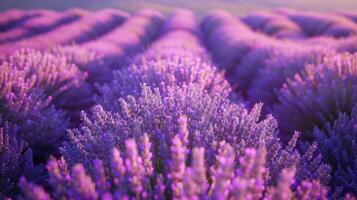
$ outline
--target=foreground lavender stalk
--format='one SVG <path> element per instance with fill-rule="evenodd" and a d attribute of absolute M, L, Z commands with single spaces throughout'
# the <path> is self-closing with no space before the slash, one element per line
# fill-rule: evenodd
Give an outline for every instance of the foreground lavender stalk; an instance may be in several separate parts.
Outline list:
<path fill-rule="evenodd" d="M 215 161 L 210 167 L 210 173 L 206 174 L 208 171 L 204 164 L 204 149 L 195 147 L 187 153 L 192 154 L 192 158 L 187 158 L 185 149 L 179 135 L 176 135 L 172 141 L 171 146 L 172 153 L 167 161 L 171 163 L 169 168 L 163 170 L 156 167 L 154 173 L 146 176 L 142 163 L 143 157 L 139 156 L 136 142 L 132 139 L 127 140 L 123 154 L 116 149 L 113 150 L 111 167 L 103 167 L 103 163 L 98 160 L 94 160 L 96 174 L 101 174 L 99 182 L 98 176 L 89 176 L 81 163 L 76 164 L 72 168 L 68 168 L 64 160 L 51 159 L 48 164 L 50 179 L 50 188 L 54 191 L 48 194 L 41 186 L 37 186 L 22 179 L 20 185 L 24 198 L 39 199 L 97 199 L 120 199 L 124 198 L 147 199 L 229 199 L 262 199 L 327 199 L 326 188 L 317 181 L 313 180 L 305 180 L 300 184 L 294 184 L 293 179 L 295 171 L 293 167 L 282 170 L 276 184 L 269 184 L 265 175 L 266 170 L 266 151 L 264 147 L 257 149 L 246 149 L 237 163 L 235 159 L 235 154 L 233 149 L 228 143 L 220 142 Z M 159 155 L 154 153 L 153 161 Z M 161 173 L 165 175 L 163 181 Z"/>

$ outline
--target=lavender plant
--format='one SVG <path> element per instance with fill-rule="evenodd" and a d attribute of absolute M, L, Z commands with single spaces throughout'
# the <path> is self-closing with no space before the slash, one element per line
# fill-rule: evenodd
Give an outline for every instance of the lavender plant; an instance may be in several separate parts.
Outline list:
<path fill-rule="evenodd" d="M 97 82 L 103 82 L 111 79 L 111 75 L 112 71 L 110 68 L 110 62 L 107 62 L 105 58 L 105 53 L 99 50 L 95 51 L 93 50 L 87 49 L 79 45 L 67 45 L 63 46 L 58 46 L 50 50 L 51 53 L 57 57 L 63 57 L 68 61 L 66 62 L 72 63 L 77 66 L 79 70 L 87 73 L 88 75 L 86 81 L 92 85 Z"/>
<path fill-rule="evenodd" d="M 253 79 L 250 87 L 248 93 L 249 100 L 252 102 L 263 102 L 266 110 L 271 111 L 272 105 L 279 103 L 277 92 L 284 84 L 288 78 L 293 78 L 295 74 L 299 74 L 303 71 L 306 64 L 313 63 L 317 64 L 322 62 L 324 58 L 329 56 L 333 57 L 336 53 L 332 50 L 327 50 L 326 48 L 318 47 L 308 47 L 294 46 L 295 47 L 284 46 L 286 47 L 279 50 L 272 50 L 273 55 L 264 61 L 261 68 L 257 70 L 256 76 Z M 255 53 L 259 55 L 259 51 Z"/>
<path fill-rule="evenodd" d="M 52 101 L 52 97 L 45 95 L 42 89 L 34 86 L 37 82 L 35 77 L 26 78 L 26 73 L 13 67 L 8 63 L 4 62 L 1 66 L 0 75 L 0 113 L 4 121 L 8 121 L 19 125 L 18 136 L 26 141 L 33 147 L 39 148 L 46 147 L 52 147 L 58 145 L 58 143 L 65 134 L 65 130 L 68 126 L 68 120 L 65 116 L 64 112 L 55 108 L 51 102 Z"/>
<path fill-rule="evenodd" d="M 133 137 L 139 138 L 147 132 L 153 140 L 155 151 L 160 157 L 157 164 L 162 168 L 168 166 L 165 161 L 170 151 L 170 142 L 173 137 L 172 133 L 179 129 L 182 136 L 189 145 L 189 149 L 195 146 L 200 146 L 205 148 L 208 163 L 212 164 L 219 141 L 223 140 L 232 145 L 237 156 L 241 155 L 246 148 L 256 148 L 262 143 L 266 144 L 270 159 L 268 164 L 272 182 L 277 179 L 280 169 L 299 163 L 299 166 L 309 167 L 309 171 L 301 171 L 296 180 L 300 180 L 307 176 L 319 179 L 325 183 L 328 179 L 329 167 L 316 160 L 312 165 L 308 164 L 314 160 L 314 156 L 306 156 L 306 160 L 300 159 L 305 157 L 295 149 L 295 142 L 283 149 L 275 132 L 278 123 L 269 115 L 264 119 L 260 121 L 261 105 L 256 105 L 250 112 L 241 105 L 234 104 L 217 94 L 210 94 L 197 85 L 167 87 L 167 93 L 161 95 L 158 89 L 153 89 L 143 85 L 140 97 L 129 96 L 106 104 L 111 106 L 110 111 L 106 111 L 99 105 L 94 107 L 89 115 L 83 112 L 82 119 L 83 123 L 78 129 L 74 129 L 69 132 L 69 141 L 64 143 L 61 152 L 71 166 L 78 162 L 82 162 L 92 172 L 91 160 L 98 158 L 108 162 L 107 155 L 113 147 L 124 146 L 123 141 Z M 312 147 L 310 154 L 315 151 L 317 147 Z M 187 116 L 178 121 L 182 115 Z M 296 140 L 297 134 L 292 140 Z"/>
<path fill-rule="evenodd" d="M 22 49 L 5 58 L 4 63 L 9 65 L 16 70 L 24 71 L 23 72 L 26 79 L 32 79 L 33 83 L 34 83 L 32 87 L 42 88 L 47 96 L 51 96 L 53 104 L 58 108 L 69 109 L 69 108 L 74 109 L 77 107 L 83 107 L 91 101 L 91 93 L 85 81 L 87 75 L 79 70 L 75 65 L 67 61 L 65 57 L 59 57 L 47 52 L 43 52 L 31 49 Z"/>
<path fill-rule="evenodd" d="M 285 134 L 293 130 L 303 131 L 305 140 L 311 138 L 311 132 L 314 126 L 322 128 L 327 122 L 331 123 L 338 118 L 339 113 L 351 114 L 352 109 L 356 102 L 356 79 L 357 55 L 348 53 L 325 58 L 322 63 L 311 64 L 306 66 L 304 72 L 297 74 L 293 80 L 289 79 L 284 86 L 278 93 L 280 103 L 274 106 L 274 112 L 279 122 L 281 128 Z"/>

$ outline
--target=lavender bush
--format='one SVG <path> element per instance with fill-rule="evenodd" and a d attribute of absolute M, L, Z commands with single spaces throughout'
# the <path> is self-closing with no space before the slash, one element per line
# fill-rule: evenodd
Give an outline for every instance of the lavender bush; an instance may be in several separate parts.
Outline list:
<path fill-rule="evenodd" d="M 36 83 L 36 77 L 26 78 L 26 73 L 13 67 L 10 63 L 5 62 L 1 64 L 0 77 L 0 107 L 1 115 L 4 120 L 12 123 L 19 124 L 18 136 L 28 142 L 31 146 L 40 148 L 41 147 L 52 147 L 58 145 L 58 143 L 64 135 L 65 130 L 68 126 L 68 120 L 65 116 L 64 112 L 56 109 L 52 103 L 52 97 L 46 95 L 42 89 L 34 86 Z"/>
<path fill-rule="evenodd" d="M 33 87 L 43 88 L 45 94 L 52 97 L 52 102 L 59 108 L 75 108 L 77 104 L 80 108 L 82 104 L 86 104 L 92 98 L 88 86 L 85 82 L 87 75 L 78 70 L 77 66 L 67 61 L 65 57 L 54 56 L 52 54 L 31 49 L 23 49 L 14 53 L 5 59 L 3 63 L 7 64 L 14 68 L 23 72 L 26 79 L 32 79 L 33 83 Z"/>
<path fill-rule="evenodd" d="M 274 112 L 279 122 L 281 130 L 286 134 L 293 130 L 303 131 L 306 138 L 312 138 L 309 132 L 316 126 L 322 128 L 327 121 L 331 123 L 338 118 L 339 113 L 345 113 L 350 115 L 356 102 L 356 95 L 354 94 L 356 81 L 356 68 L 357 66 L 355 54 L 342 54 L 331 57 L 326 57 L 322 63 L 314 63 L 306 66 L 304 72 L 297 74 L 293 80 L 288 80 L 284 86 L 279 92 L 278 97 L 280 103 L 274 107 Z"/>
<path fill-rule="evenodd" d="M 289 147 L 282 148 L 275 131 L 277 125 L 275 119 L 270 116 L 260 122 L 261 105 L 257 105 L 249 112 L 241 105 L 232 104 L 228 100 L 217 95 L 211 95 L 196 85 L 190 85 L 181 87 L 175 86 L 167 88 L 167 94 L 161 95 L 158 89 L 153 90 L 143 85 L 141 96 L 137 98 L 132 96 L 112 102 L 112 112 L 105 111 L 102 106 L 95 106 L 90 114 L 82 114 L 83 123 L 80 127 L 69 132 L 70 141 L 66 142 L 60 150 L 71 166 L 78 162 L 82 162 L 92 172 L 90 161 L 97 158 L 108 161 L 106 156 L 112 148 L 122 146 L 125 140 L 134 137 L 140 138 L 145 133 L 149 133 L 160 156 L 157 164 L 163 168 L 167 165 L 165 161 L 169 154 L 169 144 L 173 137 L 172 133 L 179 129 L 182 135 L 189 144 L 191 148 L 195 146 L 201 146 L 205 148 L 208 163 L 212 163 L 219 141 L 224 140 L 232 145 L 238 157 L 247 148 L 256 148 L 263 143 L 268 149 L 270 174 L 272 183 L 281 169 L 296 164 L 304 168 L 309 167 L 308 171 L 299 170 L 299 180 L 306 176 L 313 177 L 327 183 L 329 167 L 316 160 L 313 166 L 309 164 L 314 157 L 315 146 L 311 146 L 310 151 L 306 154 L 312 154 L 304 158 L 295 148 L 295 140 L 299 136 L 295 135 Z"/>
<path fill-rule="evenodd" d="M 284 84 L 288 78 L 293 78 L 295 74 L 299 74 L 303 71 L 306 64 L 313 63 L 317 64 L 322 62 L 325 57 L 334 56 L 336 52 L 320 47 L 312 47 L 308 48 L 300 46 L 296 47 L 287 47 L 272 51 L 274 54 L 267 59 L 263 61 L 262 66 L 257 71 L 255 78 L 253 78 L 252 82 L 249 88 L 248 95 L 250 102 L 264 102 L 265 108 L 271 112 L 272 105 L 279 103 L 277 92 Z M 258 50 L 255 54 L 259 54 Z"/>

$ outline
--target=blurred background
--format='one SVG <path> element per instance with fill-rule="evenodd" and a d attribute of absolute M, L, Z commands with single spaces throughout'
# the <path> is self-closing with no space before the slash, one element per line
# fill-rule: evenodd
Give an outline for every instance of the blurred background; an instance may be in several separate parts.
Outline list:
<path fill-rule="evenodd" d="M 357 10 L 357 0 L 280 0 L 0 0 L 0 11 L 15 8 L 23 9 L 44 8 L 58 10 L 64 10 L 68 8 L 78 7 L 93 10 L 110 7 L 117 8 L 131 12 L 135 11 L 142 8 L 153 8 L 165 12 L 170 12 L 176 7 L 182 7 L 191 9 L 199 16 L 206 12 L 208 10 L 216 8 L 221 8 L 237 15 L 243 15 L 253 11 L 262 10 L 269 10 L 274 8 L 283 7 L 298 8 L 298 9 L 318 11 L 330 11 L 353 10 Z"/>

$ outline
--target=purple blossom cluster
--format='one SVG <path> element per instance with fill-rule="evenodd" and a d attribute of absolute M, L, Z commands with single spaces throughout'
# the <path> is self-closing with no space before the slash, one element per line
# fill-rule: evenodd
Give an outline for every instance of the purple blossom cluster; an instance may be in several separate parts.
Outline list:
<path fill-rule="evenodd" d="M 314 200 L 333 199 L 354 199 L 357 194 L 357 133 L 356 129 L 357 119 L 357 68 L 357 26 L 354 13 L 320 13 L 282 9 L 254 13 L 241 17 L 236 17 L 223 10 L 214 10 L 198 21 L 195 13 L 186 9 L 178 9 L 167 15 L 151 9 L 145 9 L 131 14 L 115 9 L 92 11 L 72 9 L 61 12 L 46 10 L 10 10 L 0 14 L 0 199 L 31 199 L 35 200 L 58 199 L 191 199 Z"/>

